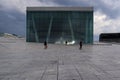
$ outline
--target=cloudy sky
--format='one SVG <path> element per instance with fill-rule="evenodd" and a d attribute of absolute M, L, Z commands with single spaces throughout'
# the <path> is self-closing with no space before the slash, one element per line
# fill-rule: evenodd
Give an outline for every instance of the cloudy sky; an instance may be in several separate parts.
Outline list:
<path fill-rule="evenodd" d="M 93 6 L 94 8 L 94 40 L 98 40 L 98 37 L 100 33 L 109 33 L 114 32 L 112 33 L 119 32 L 120 32 L 120 0 L 0 0 L 0 32 L 3 32 L 17 34 L 23 36 L 25 36 L 26 30 L 26 7 L 29 6 Z"/>

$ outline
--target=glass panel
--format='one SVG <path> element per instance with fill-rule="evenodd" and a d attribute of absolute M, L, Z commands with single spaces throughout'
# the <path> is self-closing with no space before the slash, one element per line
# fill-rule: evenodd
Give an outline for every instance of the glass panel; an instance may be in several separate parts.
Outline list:
<path fill-rule="evenodd" d="M 26 41 L 31 42 L 44 42 L 45 40 L 50 43 L 65 43 L 65 41 L 69 41 L 67 42 L 73 44 L 75 43 L 79 43 L 80 39 L 81 40 L 85 43 L 93 43 L 93 12 L 88 11 L 90 12 L 84 11 L 86 12 L 76 11 L 27 11 L 27 36 Z"/>

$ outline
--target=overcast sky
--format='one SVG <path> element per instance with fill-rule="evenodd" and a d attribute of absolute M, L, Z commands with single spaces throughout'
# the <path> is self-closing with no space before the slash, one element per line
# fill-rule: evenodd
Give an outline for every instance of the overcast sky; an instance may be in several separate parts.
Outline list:
<path fill-rule="evenodd" d="M 26 30 L 26 7 L 29 6 L 93 6 L 94 8 L 94 40 L 98 40 L 98 37 L 100 33 L 111 33 L 120 32 L 120 0 L 0 0 L 0 32 L 3 32 L 16 34 L 20 35 L 25 36 Z"/>

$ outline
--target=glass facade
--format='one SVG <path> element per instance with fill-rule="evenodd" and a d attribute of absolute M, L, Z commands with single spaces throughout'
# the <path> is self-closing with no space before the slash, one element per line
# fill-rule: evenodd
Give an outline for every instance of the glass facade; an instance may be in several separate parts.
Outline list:
<path fill-rule="evenodd" d="M 63 44 L 66 41 L 70 44 L 80 43 L 78 42 L 82 41 L 87 44 L 89 43 L 93 43 L 93 11 L 27 11 L 27 32 L 26 37 L 27 35 L 26 41 L 29 42 L 39 42 L 44 43 L 42 42 L 47 41 L 49 43 L 59 43 Z"/>

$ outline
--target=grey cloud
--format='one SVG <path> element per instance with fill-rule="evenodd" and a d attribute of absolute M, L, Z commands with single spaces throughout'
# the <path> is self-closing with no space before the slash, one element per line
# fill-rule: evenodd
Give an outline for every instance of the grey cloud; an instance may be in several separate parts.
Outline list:
<path fill-rule="evenodd" d="M 0 11 L 0 32 L 3 32 L 15 34 L 23 36 L 25 36 L 25 26 L 26 28 L 25 21 L 26 23 L 25 19 L 25 15 L 20 13 L 20 12 L 14 10 L 12 11 L 6 11 L 8 12 L 4 11 Z M 16 18 L 12 18 L 12 16 L 14 17 Z M 9 17 L 10 14 L 11 17 Z"/>
<path fill-rule="evenodd" d="M 53 2 L 60 5 L 65 6 L 87 6 L 89 4 L 84 2 L 87 2 L 85 1 L 77 1 L 76 3 L 76 0 L 50 0 Z M 38 1 L 46 2 L 48 0 L 40 0 Z"/>
<path fill-rule="evenodd" d="M 59 5 L 68 6 L 93 6 L 95 10 L 96 12 L 96 10 L 100 10 L 104 13 L 110 18 L 117 18 L 119 15 L 120 11 L 116 9 L 112 9 L 111 7 L 113 6 L 109 6 L 105 4 L 105 3 L 100 0 L 92 0 L 88 1 L 90 0 L 83 1 L 85 0 L 78 0 L 80 1 L 76 0 L 52 0 L 53 2 L 59 4 Z M 45 2 L 47 0 L 38 0 L 41 1 Z"/>
<path fill-rule="evenodd" d="M 109 7 L 111 6 L 108 6 L 100 0 L 97 0 L 96 2 L 96 0 L 93 2 L 95 10 L 100 10 L 108 16 L 108 17 L 114 19 L 112 18 L 117 18 L 118 17 L 120 12 L 118 11 L 120 10 L 114 9 L 114 11 L 111 7 L 113 6 Z"/>

